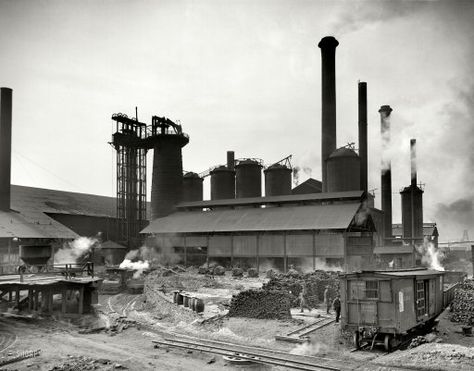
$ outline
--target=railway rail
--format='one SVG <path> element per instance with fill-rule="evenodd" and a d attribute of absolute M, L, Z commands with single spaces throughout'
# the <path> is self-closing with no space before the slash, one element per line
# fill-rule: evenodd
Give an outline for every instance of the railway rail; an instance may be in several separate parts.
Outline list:
<path fill-rule="evenodd" d="M 188 338 L 166 337 L 162 340 L 152 340 L 153 343 L 182 349 L 193 350 L 211 353 L 229 357 L 235 357 L 252 362 L 285 367 L 299 370 L 310 371 L 319 371 L 324 370 L 337 371 L 347 369 L 333 366 L 334 360 L 316 357 L 293 355 L 283 352 L 267 349 L 220 342 L 209 340 L 193 338 Z"/>
<path fill-rule="evenodd" d="M 335 320 L 331 318 L 323 317 L 316 321 L 302 327 L 296 330 L 291 332 L 284 336 L 275 336 L 276 341 L 277 340 L 298 343 L 302 343 L 308 341 L 309 339 L 307 335 L 330 324 L 335 322 Z"/>

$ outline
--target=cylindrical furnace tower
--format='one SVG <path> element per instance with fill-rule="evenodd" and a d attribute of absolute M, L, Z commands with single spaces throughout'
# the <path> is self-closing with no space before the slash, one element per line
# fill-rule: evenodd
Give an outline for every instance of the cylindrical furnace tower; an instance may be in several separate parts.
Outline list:
<path fill-rule="evenodd" d="M 257 197 L 261 197 L 261 171 L 262 167 L 261 162 L 250 159 L 239 160 L 235 167 L 236 171 L 236 198 Z"/>
<path fill-rule="evenodd" d="M 10 194 L 11 172 L 11 156 L 12 118 L 12 90 L 8 88 L 2 87 L 0 90 L 0 211 L 10 211 Z"/>
<path fill-rule="evenodd" d="M 344 147 L 339 148 L 330 155 L 327 161 L 327 192 L 339 192 L 359 190 L 360 188 L 360 159 L 354 150 Z"/>
<path fill-rule="evenodd" d="M 152 219 L 166 216 L 174 211 L 176 204 L 182 201 L 183 189 L 182 149 L 189 141 L 189 137 L 182 132 L 181 126 L 164 117 L 152 116 L 152 135 L 146 139 L 154 149 L 152 186 L 151 193 L 151 214 Z"/>
<path fill-rule="evenodd" d="M 202 201 L 203 199 L 203 178 L 199 177 L 198 173 L 191 172 L 187 172 L 183 178 L 183 202 Z"/>
<path fill-rule="evenodd" d="M 214 169 L 210 172 L 211 180 L 211 200 L 228 199 L 235 199 L 235 171 L 223 165 Z"/>
<path fill-rule="evenodd" d="M 265 177 L 265 196 L 291 195 L 291 182 L 292 170 L 288 167 L 282 164 L 277 163 L 270 166 L 264 171 Z"/>

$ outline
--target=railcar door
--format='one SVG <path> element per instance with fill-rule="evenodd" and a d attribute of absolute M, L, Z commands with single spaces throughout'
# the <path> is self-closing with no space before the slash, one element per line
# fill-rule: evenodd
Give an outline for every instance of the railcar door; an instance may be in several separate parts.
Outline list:
<path fill-rule="evenodd" d="M 429 306 L 429 280 L 416 280 L 416 305 L 417 321 L 422 321 L 426 319 L 428 314 Z"/>

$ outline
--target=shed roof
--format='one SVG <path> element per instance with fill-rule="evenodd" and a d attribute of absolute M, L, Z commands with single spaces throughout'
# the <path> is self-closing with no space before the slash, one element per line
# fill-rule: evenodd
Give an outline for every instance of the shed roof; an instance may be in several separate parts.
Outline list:
<path fill-rule="evenodd" d="M 310 178 L 305 181 L 294 188 L 292 190 L 292 194 L 304 194 L 317 193 L 321 193 L 322 191 L 322 182 L 319 181 L 313 178 Z"/>
<path fill-rule="evenodd" d="M 265 204 L 286 204 L 316 202 L 341 200 L 346 201 L 361 201 L 364 194 L 363 191 L 350 191 L 346 192 L 318 193 L 274 196 L 228 199 L 212 200 L 188 202 L 182 203 L 177 206 L 179 208 L 208 208 L 226 206 L 260 205 Z"/>
<path fill-rule="evenodd" d="M 8 212 L 0 211 L 0 238 L 34 238 L 47 239 L 56 238 L 69 239 L 79 237 L 76 233 L 48 216 L 38 211 L 33 211 L 24 213 L 23 211 L 10 211 Z"/>
<path fill-rule="evenodd" d="M 440 271 L 419 267 L 421 268 L 414 268 L 391 270 L 385 270 L 363 271 L 344 274 L 340 276 L 347 277 L 358 277 L 366 275 L 367 276 L 379 276 L 402 277 L 414 277 L 425 276 L 442 275 L 446 272 Z"/>
<path fill-rule="evenodd" d="M 361 205 L 359 202 L 351 203 L 324 205 L 254 208 L 229 209 L 208 211 L 199 211 L 177 212 L 165 217 L 153 220 L 141 233 L 165 234 L 172 233 L 202 233 L 225 232 L 256 231 L 307 230 L 318 230 L 329 229 L 344 230 L 348 228 Z"/>

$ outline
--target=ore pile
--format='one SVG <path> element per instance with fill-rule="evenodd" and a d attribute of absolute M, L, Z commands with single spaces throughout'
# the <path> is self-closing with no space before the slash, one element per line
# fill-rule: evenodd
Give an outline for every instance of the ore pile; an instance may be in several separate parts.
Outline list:
<path fill-rule="evenodd" d="M 114 370 L 128 370 L 128 368 L 118 363 L 115 363 L 110 360 L 106 359 L 95 359 L 83 356 L 75 356 L 69 355 L 69 359 L 61 364 L 53 367 L 48 370 L 53 371 L 66 371 L 89 370 L 101 370 L 105 371 Z"/>
<path fill-rule="evenodd" d="M 428 343 L 428 340 L 423 336 L 417 336 L 416 338 L 412 339 L 409 345 L 408 344 L 408 349 L 411 349 L 419 346 L 423 344 Z"/>
<path fill-rule="evenodd" d="M 265 290 L 247 290 L 233 296 L 230 305 L 228 316 L 233 317 L 244 317 L 262 319 L 290 319 L 291 315 L 290 311 L 291 305 L 291 300 L 289 295 L 283 291 Z"/>
<path fill-rule="evenodd" d="M 455 293 L 453 302 L 451 304 L 451 311 L 452 311 L 450 319 L 454 322 L 460 322 L 465 324 L 470 325 L 474 324 L 474 281 L 472 278 L 471 280 L 467 280 L 461 283 L 459 287 L 455 289 Z"/>
<path fill-rule="evenodd" d="M 315 307 L 320 303 L 324 302 L 324 293 L 326 286 L 329 286 L 329 298 L 334 299 L 339 290 L 339 282 L 338 273 L 336 272 L 317 270 L 311 273 L 305 274 L 301 274 L 294 270 L 290 270 L 287 274 L 277 274 L 262 286 L 264 290 L 283 290 L 289 294 L 293 306 L 298 305 L 298 296 L 301 291 L 304 283 L 306 286 L 306 298 L 307 302 L 310 307 Z"/>

